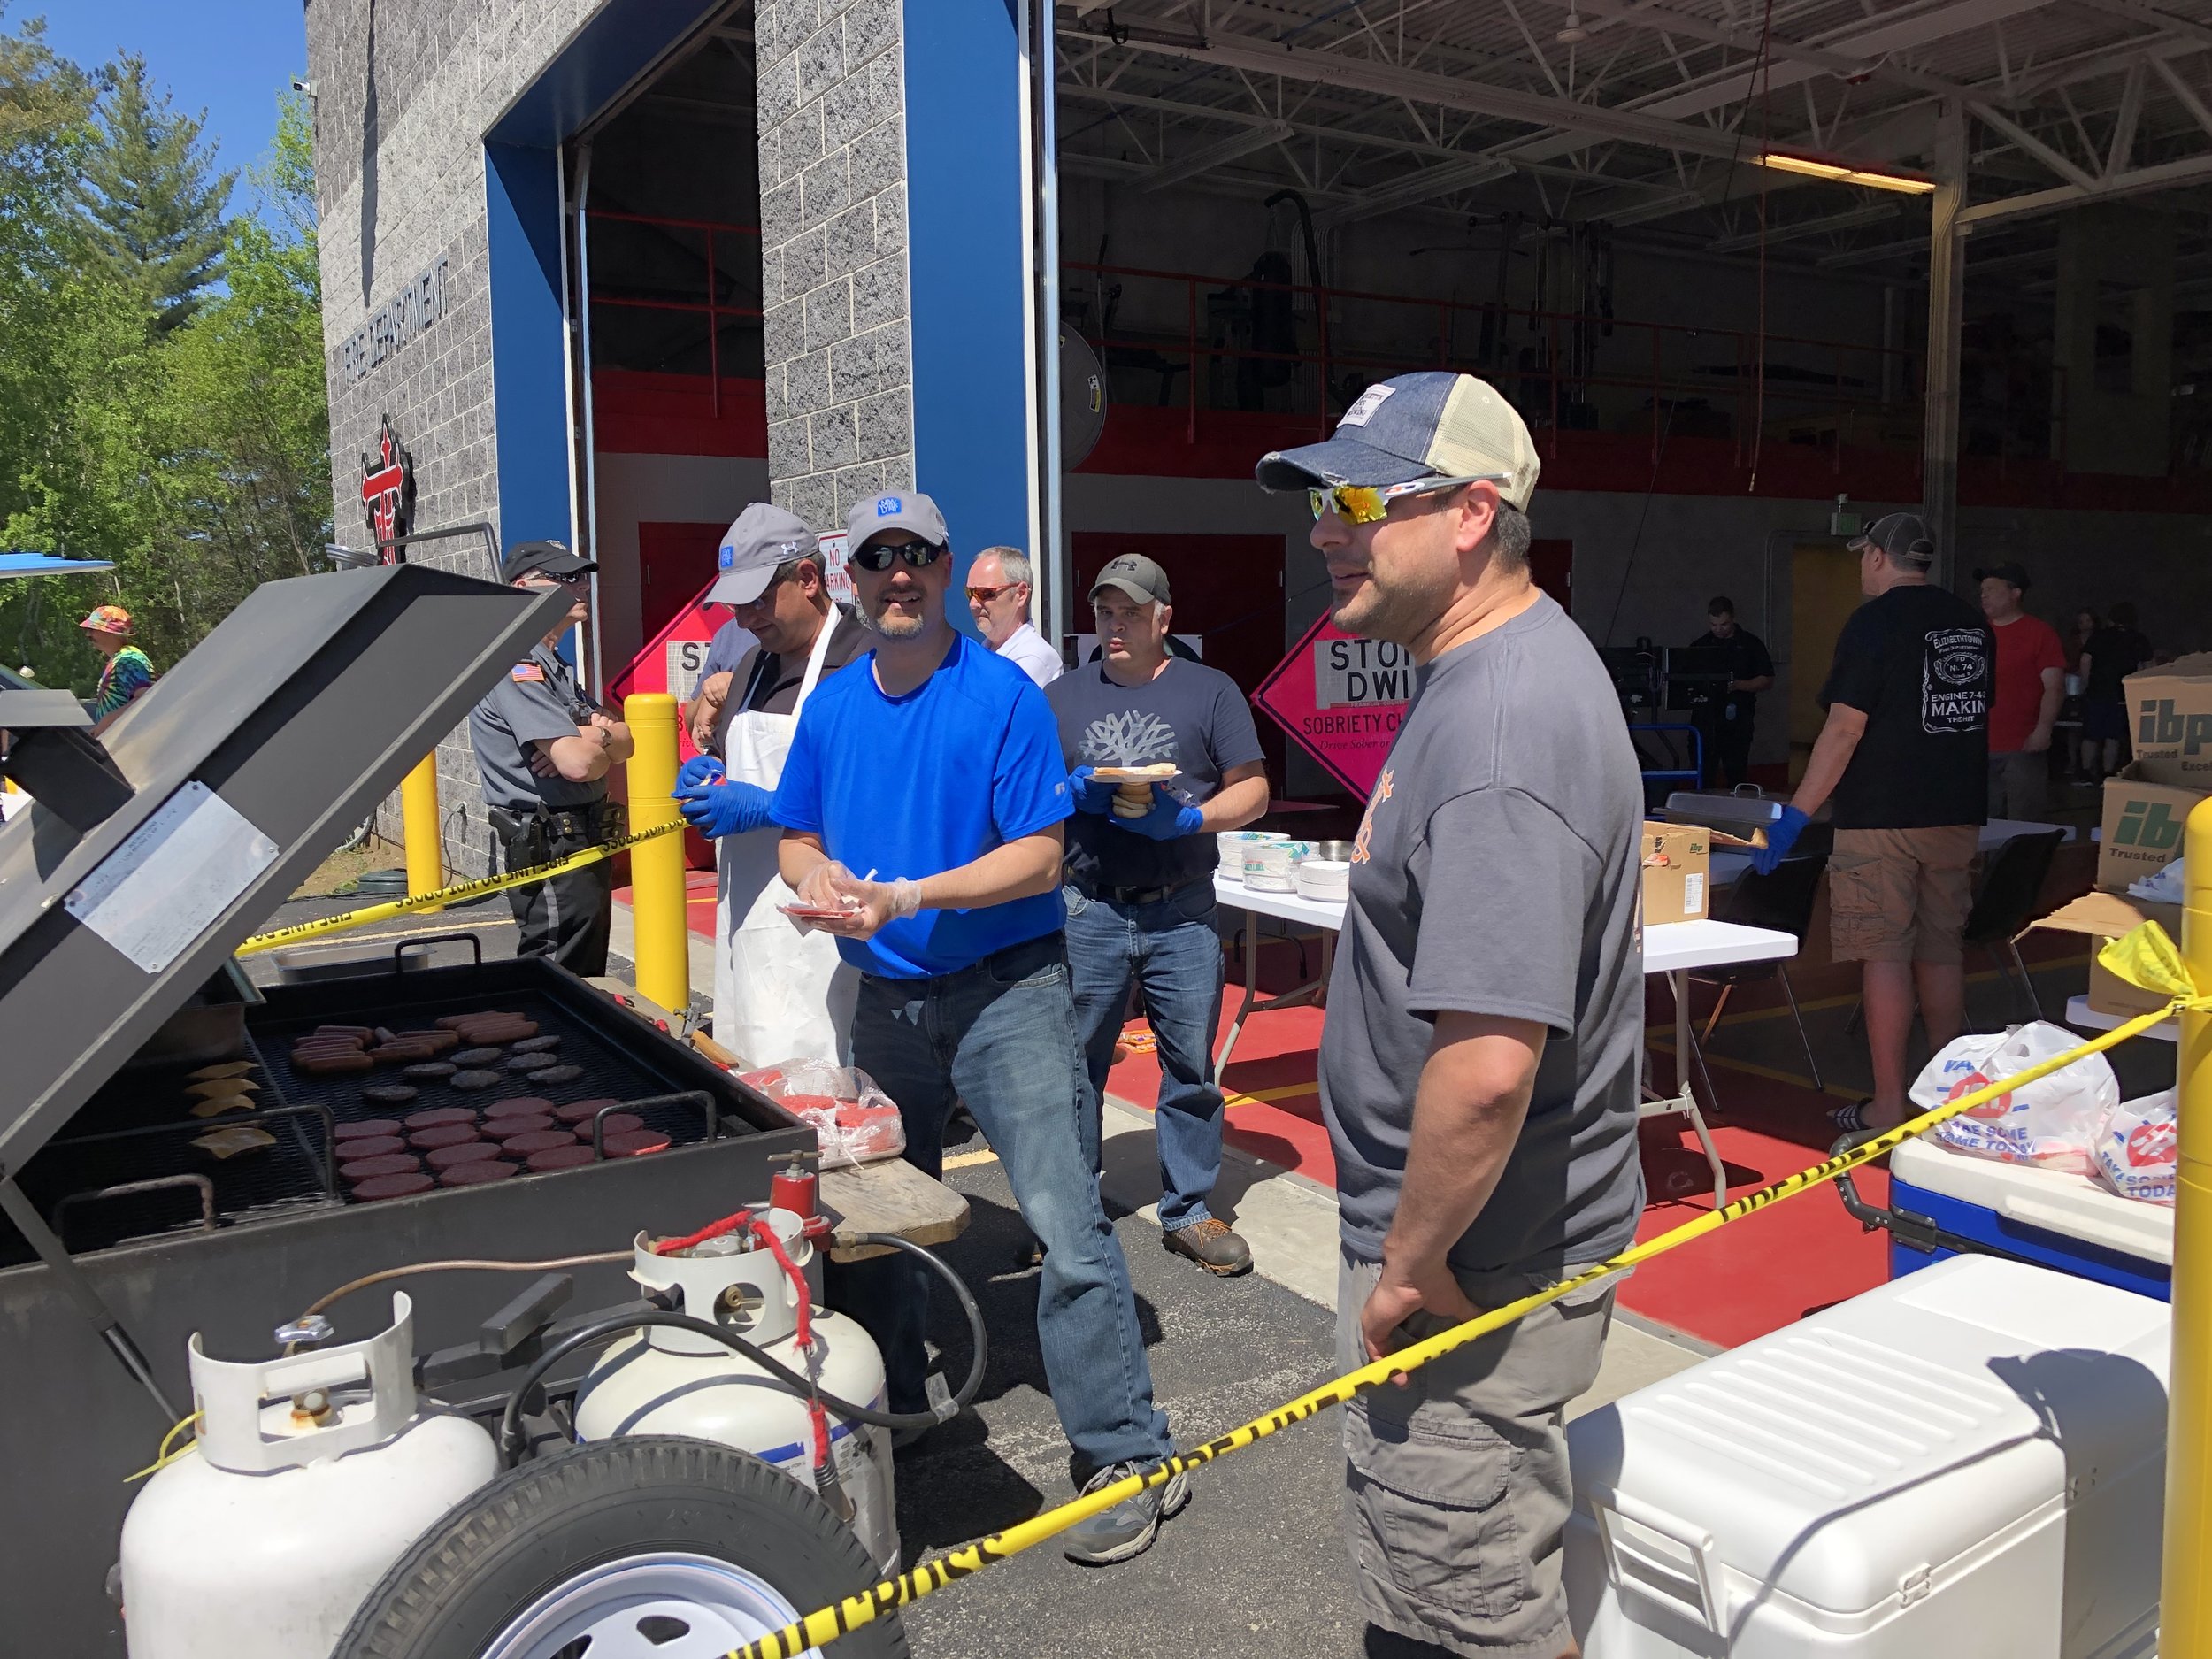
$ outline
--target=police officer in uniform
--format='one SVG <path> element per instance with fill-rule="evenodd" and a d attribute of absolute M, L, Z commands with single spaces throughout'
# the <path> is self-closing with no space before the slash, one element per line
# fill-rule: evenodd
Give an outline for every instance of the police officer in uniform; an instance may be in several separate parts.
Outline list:
<path fill-rule="evenodd" d="M 1775 667 L 1764 641 L 1738 624 L 1732 599 L 1718 595 L 1709 603 L 1709 633 L 1689 642 L 1691 649 L 1727 653 L 1729 678 L 1725 685 L 1701 687 L 1693 700 L 1692 718 L 1702 735 L 1705 781 L 1732 787 L 1747 781 L 1758 694 L 1775 685 Z"/>
<path fill-rule="evenodd" d="M 606 776 L 634 749 L 627 726 L 579 691 L 573 671 L 554 650 L 556 641 L 588 618 L 590 574 L 596 566 L 553 541 L 536 541 L 512 547 L 501 564 L 502 580 L 536 594 L 565 588 L 572 602 L 561 622 L 471 711 L 470 732 L 491 825 L 501 843 L 503 868 L 511 871 L 553 861 L 616 838 L 622 830 L 621 809 L 607 801 Z M 547 956 L 581 977 L 605 973 L 611 910 L 612 861 L 602 860 L 556 878 L 507 891 L 519 932 L 518 956 Z"/>

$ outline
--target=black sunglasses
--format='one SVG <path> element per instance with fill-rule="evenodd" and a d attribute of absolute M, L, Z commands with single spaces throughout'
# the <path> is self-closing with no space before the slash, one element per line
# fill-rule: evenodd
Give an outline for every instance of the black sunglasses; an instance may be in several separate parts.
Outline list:
<path fill-rule="evenodd" d="M 872 543 L 849 554 L 847 562 L 870 572 L 881 572 L 890 568 L 895 557 L 914 569 L 926 568 L 948 553 L 948 547 L 917 540 L 901 543 Z"/>

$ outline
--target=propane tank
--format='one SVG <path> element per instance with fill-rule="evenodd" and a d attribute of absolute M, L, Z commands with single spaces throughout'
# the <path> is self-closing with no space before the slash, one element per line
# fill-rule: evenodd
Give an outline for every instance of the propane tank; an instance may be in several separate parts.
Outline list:
<path fill-rule="evenodd" d="M 823 1490 L 884 1572 L 896 1571 L 899 1557 L 888 1432 L 827 1413 L 833 1482 L 815 1479 L 815 1427 L 805 1399 L 736 1351 L 694 1332 L 649 1326 L 615 1342 L 601 1354 L 577 1394 L 574 1423 L 579 1440 L 596 1440 L 628 1434 L 671 1434 L 703 1439 L 750 1453 L 804 1485 Z M 680 1253 L 658 1255 L 640 1233 L 631 1276 L 641 1285 L 674 1299 L 680 1311 L 726 1327 L 832 1394 L 881 1411 L 886 1400 L 886 1373 L 876 1345 L 856 1321 L 823 1309 L 810 1308 L 811 1351 L 802 1350 L 796 1339 L 801 1285 L 749 1231 L 726 1234 Z M 803 1275 L 812 1256 L 801 1217 L 780 1208 L 764 1214 L 792 1265 Z"/>
<path fill-rule="evenodd" d="M 367 1340 L 243 1364 L 209 1358 L 196 1333 L 188 1349 L 194 1401 L 200 1416 L 196 1446 L 149 1479 L 125 1518 L 120 1553 L 127 1648 L 132 1659 L 294 1659 L 329 1654 L 369 1591 L 435 1519 L 499 1473 L 493 1438 L 474 1422 L 419 1402 L 413 1382 L 411 1301 L 395 1294 L 391 1327 Z M 313 1340 L 305 1321 L 278 1332 L 279 1341 Z"/>

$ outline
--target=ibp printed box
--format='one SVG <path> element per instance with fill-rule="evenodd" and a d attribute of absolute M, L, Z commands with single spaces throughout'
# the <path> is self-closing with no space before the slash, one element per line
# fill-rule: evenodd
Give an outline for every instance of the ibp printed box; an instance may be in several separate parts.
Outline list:
<path fill-rule="evenodd" d="M 2181 856 L 2184 828 L 2190 810 L 2212 789 L 2212 776 L 2206 779 L 2208 789 L 2177 787 L 2150 779 L 2145 763 L 2138 762 L 2106 781 L 2095 885 L 2107 892 L 2124 893 L 2131 882 L 2154 874 Z"/>
<path fill-rule="evenodd" d="M 2193 791 L 2200 795 L 2212 791 L 2212 653 L 2200 653 L 2126 677 L 2123 687 L 2133 736 L 2134 773 L 2146 782 Z"/>

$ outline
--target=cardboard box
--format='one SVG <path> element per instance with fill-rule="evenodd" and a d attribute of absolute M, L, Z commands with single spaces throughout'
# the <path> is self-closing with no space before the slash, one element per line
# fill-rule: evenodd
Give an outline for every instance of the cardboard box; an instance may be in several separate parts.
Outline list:
<path fill-rule="evenodd" d="M 1643 824 L 1640 844 L 1643 922 L 1647 926 L 1705 918 L 1707 912 L 1713 833 L 1703 826 L 1671 824 L 1647 819 Z"/>
<path fill-rule="evenodd" d="M 2148 779 L 2139 761 L 2106 781 L 2095 885 L 2108 893 L 2123 894 L 2132 882 L 2154 874 L 2182 855 L 2184 828 L 2190 810 L 2211 791 L 2178 787 Z"/>
<path fill-rule="evenodd" d="M 2120 894 L 2099 891 L 2081 896 L 2030 925 L 2029 930 L 2061 931 L 2090 938 L 2092 955 L 2087 998 L 2092 1011 L 2128 1018 L 2163 1007 L 2169 999 L 2160 994 L 2142 989 L 2116 976 L 2096 961 L 2096 955 L 2109 940 L 2122 936 L 2147 919 L 2157 921 L 2178 944 L 2180 935 L 2182 906 L 2136 900 Z"/>
<path fill-rule="evenodd" d="M 2144 781 L 2193 791 L 2200 795 L 2212 791 L 2212 652 L 2184 657 L 2165 666 L 2144 669 L 2124 680 L 2124 697 L 2131 719 L 2136 771 Z"/>

